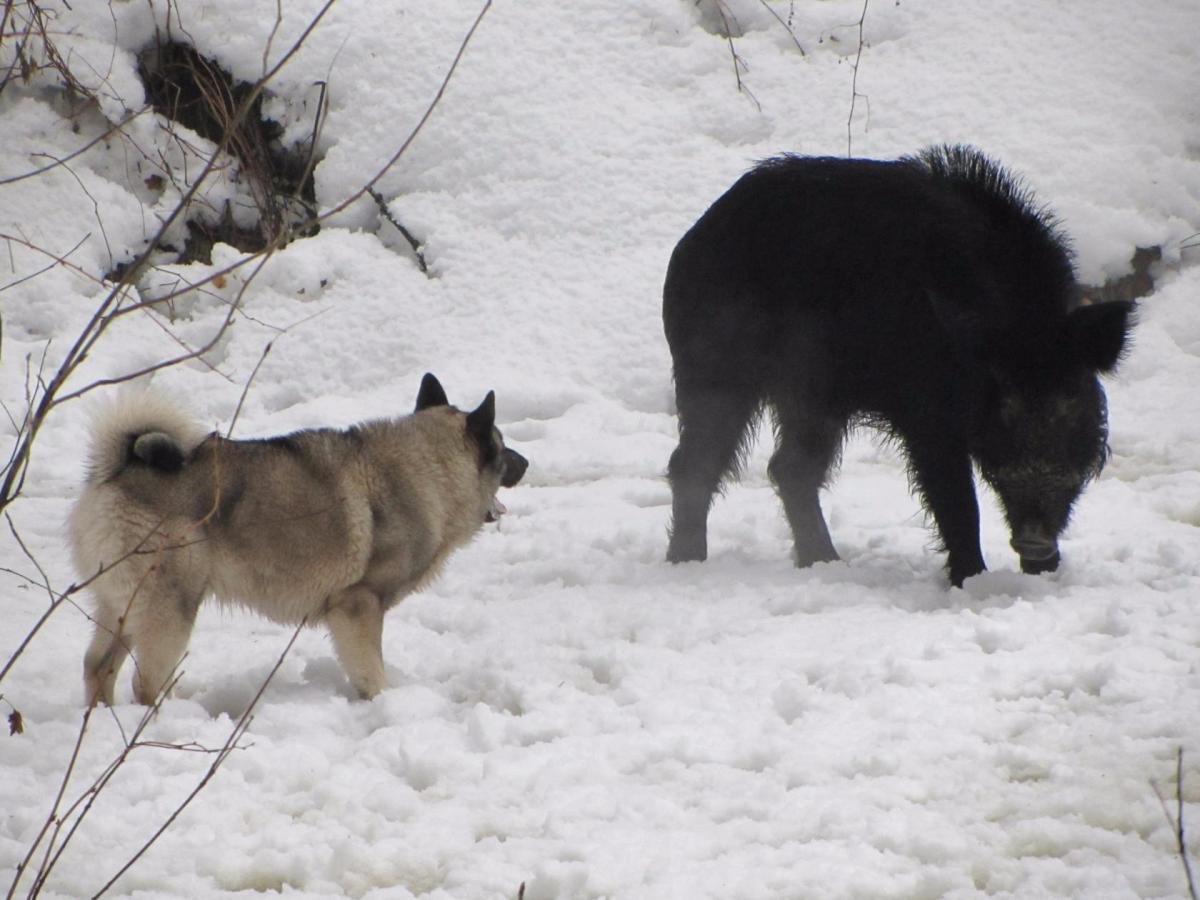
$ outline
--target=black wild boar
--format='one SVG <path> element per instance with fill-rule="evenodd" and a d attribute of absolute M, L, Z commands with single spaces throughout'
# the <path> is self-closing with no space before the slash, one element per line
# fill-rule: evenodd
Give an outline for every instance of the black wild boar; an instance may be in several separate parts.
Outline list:
<path fill-rule="evenodd" d="M 740 461 L 754 419 L 765 406 L 773 410 L 777 447 L 768 467 L 792 530 L 796 565 L 837 558 L 817 497 L 836 464 L 848 426 L 861 421 L 881 427 L 902 445 L 912 481 L 938 528 L 953 585 L 984 570 L 972 462 L 1000 497 L 1023 572 L 1040 573 L 1058 567 L 1058 539 L 1083 488 L 1101 470 L 1107 454 L 1106 400 L 1096 374 L 1110 372 L 1122 355 L 1133 320 L 1132 303 L 1080 304 L 1071 253 L 1054 220 L 1013 177 L 973 147 L 935 147 L 895 161 L 784 156 L 764 162 L 746 174 L 712 205 L 675 247 L 664 284 L 663 321 L 673 361 L 681 439 L 669 462 L 673 515 L 667 559 L 676 562 L 706 558 L 706 519 L 715 490 Z"/>

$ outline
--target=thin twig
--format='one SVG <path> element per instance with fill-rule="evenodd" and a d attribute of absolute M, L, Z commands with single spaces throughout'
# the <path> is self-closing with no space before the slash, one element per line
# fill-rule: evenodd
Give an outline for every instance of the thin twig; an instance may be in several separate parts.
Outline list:
<path fill-rule="evenodd" d="M 866 99 L 864 95 L 859 93 L 857 89 L 857 82 L 861 57 L 864 45 L 864 26 L 869 0 L 864 0 L 861 15 L 857 23 L 858 35 L 858 44 L 853 65 L 851 103 L 846 125 L 847 139 L 847 158 L 852 156 L 852 125 L 857 100 L 860 96 Z"/>
<path fill-rule="evenodd" d="M 93 215 L 97 222 L 103 239 L 110 268 L 114 263 L 112 248 L 108 236 L 100 206 L 83 181 L 66 160 L 57 158 L 47 153 L 36 153 L 34 157 L 45 157 L 52 160 L 66 170 L 74 179 L 84 194 L 91 202 L 93 210 Z"/>
<path fill-rule="evenodd" d="M 20 493 L 34 443 L 51 410 L 100 386 L 124 381 L 201 356 L 209 351 L 225 332 L 242 296 L 257 272 L 276 247 L 272 245 L 259 252 L 249 254 L 197 283 L 154 300 L 122 305 L 136 272 L 145 266 L 150 252 L 181 210 L 189 203 L 206 174 L 213 169 L 223 146 L 208 158 L 205 169 L 181 198 L 175 210 L 161 226 L 159 232 L 102 301 L 51 379 L 41 389 L 40 398 L 32 398 L 10 461 L 0 470 L 5 476 L 0 488 L 0 510 L 5 509 Z M 242 288 L 217 332 L 209 342 L 184 354 L 119 378 L 105 379 L 70 393 L 63 393 L 63 385 L 85 358 L 115 318 L 139 309 L 147 309 L 198 289 L 255 261 L 259 263 L 250 277 L 243 279 Z M 394 154 L 365 185 L 320 219 L 338 214 L 370 190 L 400 158 L 421 132 L 444 95 L 451 79 L 492 2 L 487 0 L 464 37 L 434 96 L 416 124 Z M 59 605 L 85 587 L 106 570 L 102 569 L 91 578 L 68 589 L 44 615 L 0 671 L 1 682 L 40 628 Z M 334 0 L 329 0 L 268 76 L 272 76 L 289 59 L 331 6 Z M 22 238 L 7 236 L 29 247 L 35 246 Z M 238 114 L 242 116 L 249 107 L 246 101 Z M 72 265 L 63 258 L 61 264 Z"/>
<path fill-rule="evenodd" d="M 147 244 L 107 292 L 66 353 L 56 372 L 48 380 L 39 375 L 27 398 L 27 408 L 10 461 L 2 470 L 3 482 L 0 486 L 0 511 L 20 494 L 40 430 L 53 409 L 102 385 L 121 382 L 201 356 L 225 334 L 254 276 L 288 237 L 285 227 L 260 251 L 248 255 L 199 283 L 151 301 L 130 300 L 130 288 L 143 276 L 164 236 L 198 199 L 200 187 L 213 172 L 223 167 L 230 147 L 239 140 L 238 130 L 266 85 L 294 55 L 335 2 L 328 0 L 285 54 L 249 90 L 225 122 L 225 132 L 194 178 L 185 171 L 184 189 Z M 64 387 L 117 318 L 138 310 L 147 310 L 254 263 L 216 333 L 205 345 L 120 378 L 104 379 L 69 393 Z M 137 747 L 162 748 L 164 744 L 141 739 L 178 676 L 178 667 L 128 739 L 122 730 L 124 748 L 80 797 L 64 810 L 62 806 L 88 730 L 92 708 L 84 712 L 75 748 L 45 824 L 20 865 L 7 896 L 12 897 L 32 860 L 41 852 L 41 864 L 29 896 L 39 893 L 98 798 Z M 252 720 L 253 711 L 305 625 L 302 621 L 263 683 L 198 784 L 152 836 L 98 892 L 104 894 L 172 824 L 212 778 L 232 750 L 237 748 Z M 406 152 L 436 109 L 492 1 L 487 0 L 463 39 L 433 99 L 397 151 L 363 187 L 316 221 L 338 214 L 372 189 Z M 90 578 L 56 595 L 37 561 L 33 561 L 43 580 L 37 583 L 51 593 L 51 606 L 0 671 L 1 682 L 52 612 L 112 567 L 104 565 Z M 65 163 L 123 127 L 145 107 L 86 146 L 42 169 L 15 177 L 9 181 L 35 176 Z M 48 45 L 45 52 L 69 85 L 73 81 L 62 57 Z M 56 265 L 93 277 L 63 256 L 48 254 Z M 324 86 L 313 135 L 314 148 L 324 121 Z M 45 23 L 39 19 L 21 38 L 26 41 L 34 28 L 40 28 L 45 44 Z M 7 21 L 16 0 L 4 0 L 3 16 Z M 36 17 L 43 13 L 33 0 L 27 0 Z M 175 746 L 179 749 L 198 750 L 195 744 Z M 307 169 L 310 174 L 315 159 L 311 153 Z M 21 539 L 10 519 L 10 525 L 19 544 Z M 141 543 L 126 555 L 142 552 Z M 168 28 L 173 4 L 168 0 Z M 145 540 L 158 533 L 155 527 Z M 269 57 L 269 41 L 263 65 Z"/>
<path fill-rule="evenodd" d="M 235 426 L 241 411 L 251 385 L 260 368 L 273 346 L 273 342 L 268 342 L 265 346 L 260 356 L 244 386 L 235 410 L 228 427 L 226 434 L 227 439 L 231 438 Z"/>
<path fill-rule="evenodd" d="M 443 97 L 453 76 L 478 28 L 493 4 L 493 0 L 487 0 L 466 33 L 434 96 L 421 117 L 397 150 L 362 188 L 323 215 L 322 220 L 345 210 L 376 185 L 401 157 L 421 132 Z"/>
<path fill-rule="evenodd" d="M 796 34 L 791 24 L 779 15 L 766 0 L 759 0 L 760 4 L 767 10 L 786 31 L 799 51 L 802 57 L 806 57 L 807 55 Z"/>
<path fill-rule="evenodd" d="M 727 9 L 723 0 L 711 0 L 721 20 L 721 30 L 728 47 L 735 75 L 735 79 L 738 92 L 746 95 L 761 113 L 762 107 L 758 100 L 744 83 L 741 77 L 742 69 L 749 69 L 744 60 L 737 52 L 734 40 L 735 27 L 738 23 L 735 17 Z M 736 29 L 740 34 L 740 25 Z"/>
<path fill-rule="evenodd" d="M 76 150 L 65 156 L 45 166 L 21 174 L 0 179 L 0 186 L 4 186 L 43 174 L 60 166 L 85 153 L 93 147 L 105 141 L 115 133 L 122 132 L 127 125 L 147 111 L 152 107 L 147 104 L 138 110 L 131 113 Z"/>
<path fill-rule="evenodd" d="M 380 212 L 389 223 L 395 228 L 408 243 L 416 259 L 420 271 L 424 274 L 428 274 L 428 268 L 421 249 L 421 245 L 402 223 L 392 215 L 384 198 L 375 189 L 371 189 L 367 192 L 375 202 Z"/>
<path fill-rule="evenodd" d="M 116 286 L 84 328 L 49 387 L 57 388 L 83 359 L 105 329 L 110 318 L 166 303 L 234 272 L 252 262 L 273 254 L 281 242 L 273 241 L 262 250 L 253 252 L 186 287 L 152 299 L 137 302 L 115 309 L 113 299 L 118 290 L 125 291 L 147 262 L 153 247 L 189 202 L 224 148 L 224 144 L 209 159 L 205 169 L 181 198 L 176 208 L 159 229 L 159 234 L 127 269 Z M 317 224 L 341 213 L 371 191 L 415 141 L 439 104 L 478 27 L 494 1 L 486 0 L 463 39 L 433 98 L 416 124 L 396 151 L 363 186 L 315 220 Z M 26 464 L 31 440 L 27 437 L 17 445 L 16 462 L 8 468 L 8 476 L 0 489 L 0 510 L 12 500 L 13 468 Z M 33 417 L 37 430 L 51 408 L 90 391 L 93 385 L 51 400 L 45 396 Z M 193 358 L 188 355 L 145 368 L 122 378 L 107 379 L 96 386 L 118 383 Z M 298 41 L 304 40 L 335 0 L 328 0 Z M 269 74 L 273 75 L 297 49 L 299 41 Z M 261 80 L 254 89 L 261 90 Z"/>
<path fill-rule="evenodd" d="M 311 178 L 316 164 L 316 156 L 317 148 L 327 117 L 327 81 L 318 81 L 319 90 L 316 113 L 314 117 L 313 129 L 310 137 L 307 158 L 300 177 L 296 183 L 296 192 L 295 199 L 307 205 L 300 193 Z M 309 209 L 310 215 L 315 211 Z"/>
<path fill-rule="evenodd" d="M 8 673 L 34 638 L 63 601 L 66 595 L 56 597 L 54 594 L 44 570 L 30 552 L 21 538 L 10 516 L 6 515 L 6 519 L 15 539 L 25 554 L 33 563 L 44 580 L 39 582 L 26 576 L 20 576 L 31 583 L 45 588 L 51 592 L 51 601 L 49 605 L 8 658 L 4 665 L 0 670 L 0 683 L 4 680 Z"/>
<path fill-rule="evenodd" d="M 276 0 L 276 4 L 275 19 L 271 31 L 265 44 L 262 56 L 262 70 L 264 74 L 267 73 L 270 51 L 282 22 L 283 13 L 282 10 L 282 0 Z"/>
<path fill-rule="evenodd" d="M 4 509 L 16 496 L 15 488 L 22 483 L 34 442 L 50 411 L 61 403 L 83 392 L 77 391 L 66 397 L 58 397 L 60 390 L 107 329 L 114 308 L 124 296 L 128 286 L 137 281 L 162 237 L 183 213 L 234 137 L 234 133 L 248 114 L 267 83 L 295 54 L 331 8 L 335 0 L 326 0 L 296 40 L 282 56 L 278 63 L 250 88 L 232 118 L 229 129 L 207 161 L 202 171 L 161 224 L 158 232 L 128 268 L 114 287 L 102 301 L 66 355 L 58 370 L 46 387 L 31 419 L 28 431 L 18 442 L 13 461 L 7 469 L 0 491 L 0 510 Z M 146 368 L 130 377 L 165 367 L 161 365 Z M 271 253 L 280 245 L 277 239 L 268 246 Z M 173 366 L 179 360 L 166 363 Z"/>
<path fill-rule="evenodd" d="M 133 548 L 113 561 L 100 566 L 94 573 L 84 580 L 71 584 L 61 592 L 53 592 L 50 605 L 28 633 L 0 670 L 0 684 L 2 682 L 40 629 L 54 612 L 65 602 L 74 603 L 73 597 L 85 590 L 106 573 L 131 558 L 147 552 L 156 552 L 184 549 L 205 539 L 190 540 L 156 548 L 152 551 L 145 551 L 146 544 L 157 535 L 166 519 L 159 519 Z M 7 572 L 32 584 L 46 586 L 31 577 L 9 569 L 3 569 Z M 22 542 L 11 520 L 6 514 L 18 543 Z M 92 617 L 81 609 L 84 615 L 93 621 Z M 35 562 L 35 565 L 41 573 L 41 566 Z"/>
<path fill-rule="evenodd" d="M 137 747 L 140 737 L 158 712 L 162 704 L 179 677 L 177 666 L 153 704 L 144 710 L 134 731 L 132 739 L 125 743 L 122 750 L 84 792 L 62 814 L 55 817 L 54 830 L 47 853 L 28 896 L 36 897 L 45 886 L 46 881 L 79 828 L 90 812 L 100 795 Z M 86 729 L 87 722 L 94 707 L 88 707 L 80 731 L 80 741 Z M 62 829 L 69 819 L 71 824 L 61 842 L 55 844 Z M 17 886 L 14 880 L 13 889 Z"/>
<path fill-rule="evenodd" d="M 1183 750 L 1181 746 L 1177 751 L 1176 768 L 1176 803 L 1175 833 L 1179 855 L 1183 866 L 1190 897 L 1197 900 L 1197 888 L 1190 862 L 1185 833 L 1183 773 Z"/>
<path fill-rule="evenodd" d="M 192 355 L 196 352 L 194 348 L 178 335 L 150 309 L 149 320 L 164 333 L 167 338 Z M 220 370 L 217 366 L 202 355 L 192 357 L 209 370 L 227 381 L 232 382 L 232 378 Z"/>
<path fill-rule="evenodd" d="M 159 233 L 129 267 L 85 327 L 47 388 L 31 420 L 30 430 L 17 445 L 14 459 L 0 488 L 0 511 L 14 499 L 13 486 L 27 465 L 32 443 L 51 409 L 101 386 L 123 382 L 195 358 L 190 355 L 173 358 L 118 378 L 107 379 L 59 397 L 62 385 L 106 330 L 110 318 L 144 307 L 166 302 L 192 289 L 174 292 L 154 300 L 131 304 L 121 309 L 114 309 L 114 297 L 137 279 L 161 237 L 187 206 L 231 139 L 227 137 L 209 158 L 203 170 L 160 227 Z M 493 0 L 486 0 L 464 37 L 438 89 L 421 117 L 397 150 L 361 188 L 319 217 L 317 221 L 321 222 L 342 212 L 371 190 L 395 164 L 419 135 L 439 104 L 478 27 L 493 4 Z M 333 4 L 334 0 L 327 0 L 297 40 L 271 71 L 251 88 L 234 118 L 233 127 L 240 123 L 265 84 L 293 55 Z M 277 238 L 260 251 L 252 253 L 201 280 L 198 285 L 204 285 L 249 263 L 273 254 L 283 242 Z M 207 352 L 220 336 L 216 335 L 200 352 Z"/>
<path fill-rule="evenodd" d="M 35 278 L 55 268 L 68 265 L 68 259 L 72 255 L 90 239 L 92 233 L 88 232 L 69 250 L 65 253 L 57 256 L 32 245 L 22 239 L 6 234 L 0 234 L 0 238 L 12 242 L 21 243 L 37 251 L 51 257 L 52 261 L 44 267 L 10 282 L 0 286 L 0 292 L 7 291 Z"/>
<path fill-rule="evenodd" d="M 1192 871 L 1185 833 L 1183 773 L 1183 747 L 1177 748 L 1176 764 L 1176 781 L 1175 812 L 1173 816 L 1167 800 L 1157 782 L 1151 781 L 1151 786 L 1160 803 L 1165 817 L 1173 832 L 1176 844 L 1176 849 L 1182 863 L 1189 896 L 1194 900 L 1200 900 Z"/>
<path fill-rule="evenodd" d="M 84 711 L 81 723 L 71 755 L 61 780 L 49 814 L 26 854 L 16 868 L 16 875 L 6 896 L 6 900 L 12 898 L 23 875 L 46 834 L 57 820 L 61 825 L 61 820 L 57 814 L 80 754 L 93 708 L 89 708 Z M 39 878 L 35 880 L 30 896 L 35 896 L 39 889 L 39 884 L 53 846 L 52 842 L 47 847 L 46 854 L 39 870 Z"/>
<path fill-rule="evenodd" d="M 235 725 L 225 743 L 199 782 L 147 841 L 136 852 L 97 892 L 94 897 L 102 896 L 126 872 L 139 860 L 183 812 L 211 780 L 230 753 L 237 748 L 237 743 L 249 727 L 253 719 L 253 712 L 265 691 L 281 667 L 307 621 L 306 616 L 297 626 L 291 637 L 246 709 Z"/>

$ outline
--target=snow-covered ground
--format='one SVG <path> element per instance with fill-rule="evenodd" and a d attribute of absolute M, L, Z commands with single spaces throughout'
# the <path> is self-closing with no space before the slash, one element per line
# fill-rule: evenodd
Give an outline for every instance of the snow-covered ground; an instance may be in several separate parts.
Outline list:
<path fill-rule="evenodd" d="M 895 452 L 858 434 L 825 504 L 843 561 L 797 572 L 759 443 L 744 478 L 712 512 L 709 562 L 675 567 L 663 563 L 670 496 L 662 473 L 676 436 L 669 359 L 660 324 L 660 287 L 668 255 L 681 233 L 752 161 L 782 151 L 845 154 L 860 0 L 724 0 L 739 27 L 742 92 L 711 0 L 500 0 L 489 10 L 425 130 L 378 186 L 395 216 L 423 240 L 433 278 L 423 275 L 368 199 L 274 256 L 245 292 L 243 314 L 207 356 L 156 377 L 215 427 L 227 427 L 268 341 L 273 346 L 250 386 L 235 432 L 244 437 L 407 412 L 428 369 L 463 407 L 496 389 L 501 429 L 533 463 L 522 485 L 504 495 L 511 514 L 454 557 L 441 579 L 388 614 L 384 638 L 390 688 L 372 702 L 354 701 L 323 630 L 303 632 L 217 776 L 112 891 L 120 895 L 212 897 L 271 891 L 297 897 L 498 898 L 579 898 L 1186 897 L 1183 867 L 1156 786 L 1174 810 L 1176 752 L 1182 747 L 1192 855 L 1200 856 L 1200 274 L 1200 6 L 1192 1 L 873 0 L 867 7 L 851 137 L 854 154 L 889 158 L 933 142 L 974 142 L 1022 174 L 1073 235 L 1082 280 L 1096 284 L 1125 273 L 1135 246 L 1162 246 L 1156 291 L 1143 301 L 1133 352 L 1109 384 L 1113 460 L 1080 502 L 1057 575 L 1021 576 L 992 497 L 984 495 L 984 549 L 992 570 L 951 591 Z M 137 253 L 175 197 L 147 180 L 156 165 L 197 166 L 147 114 L 63 167 L 0 186 L 0 401 L 18 419 L 38 368 L 52 373 L 104 292 L 97 277 Z M 316 194 L 326 210 L 350 196 L 398 149 L 434 95 L 480 2 L 346 3 L 335 5 L 276 79 L 268 109 L 296 137 L 309 134 L 322 80 L 329 85 Z M 102 102 L 74 117 L 48 72 L 0 93 L 0 180 L 64 158 L 143 102 L 133 57 L 169 19 L 165 2 L 45 2 L 63 56 Z M 0 737 L 0 886 L 7 885 L 45 820 L 73 751 L 82 713 L 81 657 L 91 626 L 80 608 L 62 607 L 0 684 L 25 733 Z M 289 639 L 290 630 L 213 605 L 202 611 L 178 689 L 146 732 L 151 741 L 220 747 Z M 146 746 L 133 751 L 84 820 L 45 886 L 52 896 L 91 896 L 148 839 L 211 765 L 211 755 Z M 81 479 L 89 397 L 51 414 L 11 521 L 56 588 L 73 580 L 61 526 Z M 195 0 L 170 5 L 170 28 L 245 80 L 287 50 L 320 4 L 285 0 L 278 30 L 273 0 Z M 68 388 L 133 371 L 213 336 L 242 284 L 242 273 L 174 305 L 171 317 L 129 316 L 96 347 Z M 45 610 L 48 595 L 15 573 L 41 578 L 5 525 L 0 562 L 0 666 Z M 96 779 L 138 719 L 125 671 L 115 709 L 94 715 L 65 795 L 68 805 Z M 143 292 L 202 277 L 238 254 L 218 246 L 213 264 L 152 271 Z M 214 210 L 246 190 L 227 179 L 207 189 Z M 14 236 L 71 261 L 23 281 L 48 263 Z M 0 417 L 5 459 L 17 428 Z"/>

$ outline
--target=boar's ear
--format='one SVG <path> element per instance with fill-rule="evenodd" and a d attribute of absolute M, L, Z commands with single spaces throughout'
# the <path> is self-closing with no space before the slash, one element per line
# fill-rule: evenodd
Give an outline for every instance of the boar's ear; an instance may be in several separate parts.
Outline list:
<path fill-rule="evenodd" d="M 1102 373 L 1112 372 L 1127 349 L 1127 341 L 1135 319 L 1135 304 L 1127 301 L 1110 301 L 1096 304 L 1080 306 L 1068 315 L 1065 328 L 1066 338 L 1071 349 L 1084 364 Z"/>
<path fill-rule="evenodd" d="M 448 405 L 448 398 L 438 379 L 431 373 L 426 373 L 422 379 L 416 403 L 415 411 L 420 411 L 427 408 Z"/>

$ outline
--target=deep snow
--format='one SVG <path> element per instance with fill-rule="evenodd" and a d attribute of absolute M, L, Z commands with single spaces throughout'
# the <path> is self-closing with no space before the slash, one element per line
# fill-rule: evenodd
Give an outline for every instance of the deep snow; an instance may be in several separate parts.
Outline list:
<path fill-rule="evenodd" d="M 368 200 L 273 257 L 245 293 L 245 313 L 207 357 L 156 377 L 216 427 L 227 427 L 268 341 L 235 430 L 245 437 L 407 412 L 428 369 L 464 407 L 494 387 L 505 437 L 533 461 L 524 483 L 504 496 L 510 514 L 455 557 L 439 581 L 389 614 L 384 636 L 390 688 L 371 704 L 354 701 L 322 630 L 304 632 L 263 697 L 241 748 L 114 892 L 144 896 L 224 896 L 259 890 L 306 897 L 514 898 L 523 882 L 526 898 L 1185 897 L 1183 871 L 1155 785 L 1174 802 L 1176 751 L 1182 746 L 1192 855 L 1200 849 L 1200 310 L 1200 207 L 1200 8 L 1194 2 L 875 0 L 867 8 L 852 133 L 854 153 L 887 158 L 937 141 L 974 142 L 1022 174 L 1072 234 L 1084 282 L 1123 275 L 1135 246 L 1162 245 L 1156 292 L 1144 300 L 1133 352 L 1109 385 L 1113 460 L 1080 504 L 1055 576 L 1019 575 L 998 512 L 985 493 L 984 550 L 992 570 L 951 591 L 895 452 L 859 434 L 825 503 L 843 561 L 800 572 L 789 566 L 786 526 L 765 475 L 766 439 L 711 518 L 709 562 L 672 568 L 663 562 L 670 493 L 662 476 L 675 436 L 669 361 L 658 315 L 666 258 L 681 233 L 752 161 L 781 151 L 844 154 L 861 4 L 855 0 L 772 2 L 805 51 L 758 0 L 725 0 L 740 26 L 741 94 L 709 0 L 500 1 L 488 12 L 430 123 L 379 187 L 395 215 L 423 239 L 433 278 L 424 277 Z M 0 400 L 19 419 L 32 371 L 53 369 L 104 291 L 95 279 L 139 250 L 175 197 L 146 185 L 157 161 L 194 172 L 198 159 L 145 116 L 63 168 L 0 186 L 0 231 L 63 254 L 73 263 L 21 281 L 49 262 L 9 239 L 0 260 Z M 480 3 L 337 4 L 276 81 L 271 111 L 295 137 L 310 132 L 320 79 L 330 86 L 316 190 L 325 209 L 340 204 L 393 154 L 427 106 Z M 0 179 L 66 156 L 143 100 L 132 57 L 168 19 L 163 2 L 73 3 L 55 19 L 59 47 L 103 100 L 73 120 L 48 75 L 0 93 Z M 7 883 L 43 823 L 79 730 L 87 617 L 71 606 L 59 610 L 0 687 L 25 718 L 25 734 L 0 738 L 0 863 Z M 155 741 L 220 746 L 290 637 L 289 630 L 213 605 L 202 612 L 178 690 L 147 733 Z M 203 753 L 139 748 L 101 796 L 48 881 L 52 895 L 95 892 L 175 808 L 211 761 Z M 57 588 L 73 580 L 61 526 L 81 478 L 88 400 L 52 415 L 12 521 Z M 319 6 L 289 1 L 275 37 L 273 1 L 197 0 L 171 7 L 171 27 L 246 80 L 283 52 Z M 215 334 L 241 279 L 177 302 L 170 318 L 130 317 L 106 338 L 70 386 L 135 370 Z M 92 782 L 141 713 L 125 704 L 93 718 L 67 799 Z M 46 592 L 0 572 L 0 666 L 44 610 Z M 145 294 L 205 275 L 238 254 L 219 246 L 212 266 L 162 267 L 140 285 Z M 246 191 L 227 174 L 205 193 L 213 214 Z M 4 537 L 0 567 L 37 576 L 14 539 Z M 0 418 L 6 454 L 16 427 Z"/>

